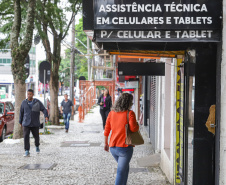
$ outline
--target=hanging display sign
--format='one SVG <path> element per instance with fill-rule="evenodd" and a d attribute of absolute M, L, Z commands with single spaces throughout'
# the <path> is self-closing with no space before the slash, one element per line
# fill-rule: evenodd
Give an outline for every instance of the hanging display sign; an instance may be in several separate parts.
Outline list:
<path fill-rule="evenodd" d="M 120 39 L 120 42 L 136 41 L 147 42 L 154 41 L 165 42 L 179 40 L 182 42 L 192 41 L 196 42 L 201 41 L 215 42 L 220 41 L 221 36 L 222 8 L 222 2 L 219 0 L 212 1 L 206 0 L 201 1 L 193 0 L 188 1 L 184 0 L 177 0 L 173 1 L 169 0 L 161 0 L 157 1 L 153 0 L 129 0 L 125 1 L 121 0 L 94 0 L 94 29 L 97 42 L 116 42 Z"/>
<path fill-rule="evenodd" d="M 133 30 L 155 30 L 155 29 L 159 30 L 174 29 L 172 30 L 190 29 L 194 30 L 199 29 L 205 30 L 212 29 L 220 29 L 221 27 L 222 12 L 220 11 L 222 6 L 222 0 L 216 0 L 212 1 L 206 0 L 199 1 L 195 0 L 190 0 L 189 2 L 186 0 L 158 0 L 160 1 L 152 0 L 129 0 L 125 1 L 121 0 L 94 0 L 94 29 L 106 30 L 108 29 L 112 30 L 116 29 Z"/>

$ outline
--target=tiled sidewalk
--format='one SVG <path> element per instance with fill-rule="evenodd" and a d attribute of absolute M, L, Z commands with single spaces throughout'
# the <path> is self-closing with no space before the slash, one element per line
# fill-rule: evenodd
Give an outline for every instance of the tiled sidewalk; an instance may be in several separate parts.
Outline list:
<path fill-rule="evenodd" d="M 113 185 L 116 175 L 115 170 L 117 165 L 110 153 L 108 153 L 103 150 L 104 140 L 101 119 L 98 108 L 94 108 L 93 113 L 88 114 L 85 119 L 84 123 L 78 123 L 77 114 L 75 117 L 75 121 L 71 121 L 69 133 L 65 133 L 63 129 L 51 129 L 52 135 L 41 135 L 40 154 L 36 154 L 33 140 L 31 140 L 31 156 L 26 158 L 23 157 L 24 152 L 23 147 L 23 139 L 20 140 L 20 143 L 12 144 L 0 143 L 0 184 L 3 185 L 30 184 L 34 185 L 38 184 L 51 185 L 63 184 L 82 185 Z M 165 176 L 159 168 L 152 168 L 148 170 L 141 168 L 137 165 L 137 159 L 149 155 L 153 153 L 151 146 L 147 141 L 144 145 L 135 147 L 133 157 L 130 166 L 132 170 L 129 176 L 128 185 L 161 185 L 168 184 Z M 56 164 L 55 168 L 48 170 L 26 170 L 19 168 L 27 164 Z M 78 141 L 82 142 L 87 141 L 92 145 L 87 144 L 87 142 L 80 146 Z M 76 141 L 74 144 L 66 141 Z M 66 142 L 66 145 L 62 143 Z"/>

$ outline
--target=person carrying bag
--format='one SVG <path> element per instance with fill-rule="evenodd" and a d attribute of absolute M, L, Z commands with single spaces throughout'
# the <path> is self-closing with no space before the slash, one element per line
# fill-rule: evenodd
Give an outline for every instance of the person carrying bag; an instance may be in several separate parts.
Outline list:
<path fill-rule="evenodd" d="M 126 136 L 125 143 L 128 145 L 140 145 L 144 144 L 144 141 L 142 136 L 139 130 L 136 132 L 132 132 L 129 127 L 129 112 L 130 112 L 128 109 L 127 117 L 126 132 Z"/>
<path fill-rule="evenodd" d="M 128 143 L 126 143 L 126 138 L 132 134 L 128 134 L 128 132 L 130 132 L 134 133 L 139 131 L 139 126 L 136 120 L 135 112 L 131 111 L 127 111 L 130 110 L 133 104 L 133 97 L 132 95 L 128 93 L 123 93 L 117 100 L 108 116 L 106 123 L 104 134 L 105 138 L 105 143 L 104 150 L 108 152 L 109 152 L 109 148 L 112 155 L 115 159 L 118 164 L 117 170 L 117 174 L 115 182 L 115 185 L 126 185 L 127 183 L 129 171 L 129 164 L 133 154 L 133 147 L 134 149 L 133 143 L 133 139 L 131 139 L 131 143 L 133 144 Z M 109 144 L 108 143 L 108 137 L 110 133 L 111 132 L 112 132 Z M 128 115 L 128 119 L 127 121 L 127 117 Z"/>

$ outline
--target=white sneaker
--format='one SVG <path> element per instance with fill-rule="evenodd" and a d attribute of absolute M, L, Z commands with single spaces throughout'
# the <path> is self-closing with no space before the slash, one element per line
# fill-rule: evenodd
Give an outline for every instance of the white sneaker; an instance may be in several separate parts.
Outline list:
<path fill-rule="evenodd" d="M 30 155 L 29 151 L 27 150 L 26 150 L 24 155 L 22 156 L 27 157 L 31 156 Z"/>

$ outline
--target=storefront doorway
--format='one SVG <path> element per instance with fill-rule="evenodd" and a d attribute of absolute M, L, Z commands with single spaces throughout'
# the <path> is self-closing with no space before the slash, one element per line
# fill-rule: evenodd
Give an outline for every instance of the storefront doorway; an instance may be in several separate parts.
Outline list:
<path fill-rule="evenodd" d="M 215 120 L 211 120 L 212 115 L 215 115 L 215 108 L 218 116 L 219 101 L 217 85 L 217 71 L 220 61 L 219 55 L 221 52 L 220 44 L 221 40 L 221 16 L 222 0 L 197 2 L 192 0 L 188 2 L 184 0 L 173 3 L 170 1 L 147 1 L 143 0 L 139 1 L 105 0 L 94 0 L 92 5 L 89 0 L 83 0 L 84 28 L 87 34 L 99 48 L 106 50 L 113 55 L 121 55 L 124 53 L 139 53 L 139 55 L 151 55 L 154 57 L 169 57 L 176 58 L 175 71 L 175 84 L 170 84 L 171 88 L 175 85 L 175 119 L 173 127 L 170 127 L 171 135 L 170 140 L 173 144 L 174 156 L 168 159 L 175 164 L 171 167 L 167 160 L 163 160 L 164 168 L 169 170 L 165 172 L 173 171 L 173 180 L 169 180 L 175 184 L 190 184 L 199 185 L 203 184 L 208 185 L 217 184 L 219 164 L 219 161 L 215 162 L 219 157 L 219 153 L 217 148 L 219 145 L 219 123 L 216 128 L 215 124 L 219 117 Z M 156 104 L 156 99 L 152 99 L 148 101 L 147 97 L 158 94 L 157 90 L 154 87 L 157 82 L 154 77 L 147 77 L 154 74 L 144 74 L 145 83 L 148 82 L 153 88 L 148 90 L 150 94 L 145 97 L 144 104 L 145 110 Z M 144 115 L 144 123 L 148 123 L 152 119 Z M 155 111 L 149 111 L 153 116 L 157 115 Z M 165 132 L 167 128 L 162 127 Z M 139 75 L 130 73 L 129 75 Z M 160 128 L 157 132 L 162 132 Z M 158 68 L 152 68 L 153 71 Z M 152 122 L 156 119 L 153 117 Z M 144 91 L 148 91 L 147 87 Z"/>

